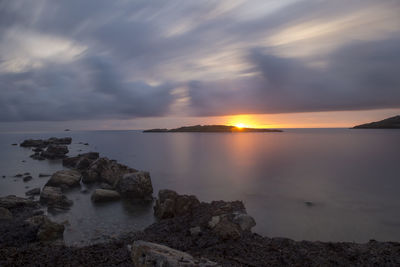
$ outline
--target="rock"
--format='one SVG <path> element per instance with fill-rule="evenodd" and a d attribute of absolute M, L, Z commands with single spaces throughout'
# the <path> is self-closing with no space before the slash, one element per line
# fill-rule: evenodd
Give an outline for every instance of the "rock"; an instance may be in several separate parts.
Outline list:
<path fill-rule="evenodd" d="M 116 191 L 112 190 L 100 189 L 96 189 L 93 193 L 91 197 L 91 200 L 94 202 L 106 202 L 119 200 L 121 198 L 120 194 Z"/>
<path fill-rule="evenodd" d="M 237 213 L 233 219 L 233 222 L 239 225 L 242 231 L 251 231 L 251 227 L 252 229 L 256 224 L 256 223 L 253 217 L 252 217 L 247 214 L 241 213 Z"/>
<path fill-rule="evenodd" d="M 27 222 L 35 226 L 39 227 L 37 234 L 38 239 L 43 242 L 50 242 L 63 239 L 63 233 L 65 228 L 64 225 L 53 222 L 46 216 L 44 215 L 38 215 L 27 219 Z"/>
<path fill-rule="evenodd" d="M 88 168 L 94 161 L 95 160 L 99 158 L 99 153 L 95 152 L 87 152 L 89 153 L 79 154 L 80 155 L 74 157 L 70 157 L 63 159 L 63 166 L 65 166 L 71 168 L 75 168 L 80 170 L 84 170 Z"/>
<path fill-rule="evenodd" d="M 40 202 L 48 205 L 48 207 L 63 209 L 66 209 L 73 205 L 73 201 L 68 199 L 65 195 L 62 194 L 61 188 L 57 187 L 47 186 L 45 186 L 42 191 L 40 195 Z"/>
<path fill-rule="evenodd" d="M 152 197 L 153 189 L 151 179 L 148 172 L 139 171 L 141 172 L 128 173 L 123 175 L 117 182 L 116 187 L 117 191 L 121 193 L 122 196 L 129 198 L 151 199 Z"/>
<path fill-rule="evenodd" d="M 83 183 L 101 182 L 105 182 L 113 186 L 114 186 L 119 179 L 121 179 L 124 174 L 137 172 L 138 171 L 125 165 L 120 164 L 113 160 L 109 160 L 108 158 L 102 157 L 104 158 L 99 158 L 93 162 L 87 170 L 83 172 Z"/>
<path fill-rule="evenodd" d="M 65 145 L 58 145 L 50 144 L 45 151 L 41 152 L 40 155 L 41 156 L 48 159 L 61 159 L 66 157 L 66 155 L 69 151 L 67 146 Z"/>
<path fill-rule="evenodd" d="M 6 178 L 6 176 L 4 175 L 2 175 L 2 178 Z"/>
<path fill-rule="evenodd" d="M 189 229 L 190 233 L 192 236 L 196 236 L 200 235 L 201 231 L 201 229 L 198 225 L 197 227 L 193 227 Z"/>
<path fill-rule="evenodd" d="M 20 174 L 17 174 L 13 177 L 22 177 L 24 175 Z"/>
<path fill-rule="evenodd" d="M 37 152 L 33 153 L 35 154 L 30 155 L 31 158 L 37 160 L 41 160 L 39 161 L 44 160 L 46 159 L 42 156 L 41 157 L 41 153 Z"/>
<path fill-rule="evenodd" d="M 309 207 L 315 206 L 314 205 L 314 203 L 309 201 L 304 202 L 305 205 Z"/>
<path fill-rule="evenodd" d="M 30 139 L 26 139 L 28 140 L 24 140 L 20 145 L 22 147 L 39 147 L 43 148 L 47 146 L 48 144 L 48 142 L 44 140 L 36 139 L 38 140 Z"/>
<path fill-rule="evenodd" d="M 200 204 L 199 200 L 195 196 L 191 195 L 178 195 L 175 191 L 169 190 L 160 190 L 158 194 L 158 198 L 155 205 L 154 210 L 155 216 L 159 219 L 171 218 L 177 216 L 183 215 L 184 214 L 191 213 L 192 209 Z"/>
<path fill-rule="evenodd" d="M 89 144 L 88 143 L 84 143 L 83 145 L 88 146 Z"/>
<path fill-rule="evenodd" d="M 41 152 L 44 150 L 42 148 L 38 147 L 31 150 L 34 152 Z"/>
<path fill-rule="evenodd" d="M 114 189 L 112 186 L 106 183 L 101 183 L 100 186 L 101 189 L 112 190 Z"/>
<path fill-rule="evenodd" d="M 34 188 L 30 190 L 25 193 L 25 195 L 29 196 L 40 195 L 41 190 L 39 189 L 41 188 Z"/>
<path fill-rule="evenodd" d="M 10 195 L 5 197 L 0 197 L 0 207 L 11 209 L 22 207 L 33 207 L 37 206 L 37 202 L 24 198 L 17 197 L 14 195 Z"/>
<path fill-rule="evenodd" d="M 17 143 L 13 143 L 12 146 L 17 146 L 18 144 Z"/>
<path fill-rule="evenodd" d="M 13 219 L 13 215 L 12 214 L 8 209 L 1 207 L 0 208 L 0 221 L 3 220 L 9 220 Z"/>
<path fill-rule="evenodd" d="M 28 172 L 26 172 L 22 175 L 30 175 L 30 173 Z"/>
<path fill-rule="evenodd" d="M 23 179 L 24 182 L 28 182 L 28 181 L 32 180 L 32 176 L 25 176 Z"/>
<path fill-rule="evenodd" d="M 191 266 L 218 266 L 218 264 L 203 258 L 203 259 L 198 260 L 193 257 L 189 254 L 166 246 L 154 243 L 139 240 L 134 242 L 132 246 L 131 256 L 132 260 L 134 266 L 139 267 L 162 266 L 168 267 Z"/>
<path fill-rule="evenodd" d="M 240 227 L 236 224 L 229 220 L 227 216 L 222 216 L 218 224 L 217 223 L 213 229 L 213 230 L 221 239 L 226 240 L 232 239 L 233 240 L 240 238 L 241 234 L 241 232 Z"/>
<path fill-rule="evenodd" d="M 68 189 L 74 187 L 80 186 L 80 183 L 81 175 L 78 171 L 72 170 L 62 170 L 54 173 L 46 184 L 46 186 L 50 186 L 59 187 L 63 189 Z"/>
<path fill-rule="evenodd" d="M 220 216 L 213 216 L 209 222 L 208 225 L 211 229 L 215 228 L 215 227 L 220 221 Z"/>
<path fill-rule="evenodd" d="M 50 177 L 52 175 L 48 174 L 45 174 L 41 173 L 37 176 L 40 178 L 46 177 Z"/>
<path fill-rule="evenodd" d="M 71 144 L 72 140 L 72 138 L 71 137 L 67 137 L 61 138 L 52 137 L 47 140 L 47 142 L 51 144 L 62 145 L 67 145 Z"/>

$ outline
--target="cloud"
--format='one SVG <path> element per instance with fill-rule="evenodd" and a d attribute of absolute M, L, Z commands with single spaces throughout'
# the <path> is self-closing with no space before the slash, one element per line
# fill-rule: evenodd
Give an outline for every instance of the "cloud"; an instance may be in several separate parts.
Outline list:
<path fill-rule="evenodd" d="M 355 42 L 344 46 L 323 57 L 316 58 L 325 63 L 321 65 L 310 66 L 309 62 L 303 59 L 285 58 L 263 53 L 261 49 L 255 49 L 249 54 L 249 59 L 254 65 L 253 71 L 258 72 L 259 75 L 227 81 L 207 82 L 196 81 L 188 83 L 192 110 L 195 115 L 204 116 L 252 113 L 277 113 L 348 110 L 361 110 L 385 108 L 400 108 L 400 71 L 397 67 L 400 63 L 400 38 L 383 40 L 367 42 Z"/>
<path fill-rule="evenodd" d="M 211 1 L 161 0 L 149 1 L 101 0 L 71 1 L 45 0 L 0 1 L 0 121 L 100 119 L 114 119 L 170 115 L 172 110 L 183 115 L 211 115 L 249 113 L 272 113 L 329 110 L 374 109 L 398 106 L 398 40 L 391 37 L 399 34 L 400 24 L 398 17 L 400 6 L 398 1 L 303 1 L 295 0 Z"/>

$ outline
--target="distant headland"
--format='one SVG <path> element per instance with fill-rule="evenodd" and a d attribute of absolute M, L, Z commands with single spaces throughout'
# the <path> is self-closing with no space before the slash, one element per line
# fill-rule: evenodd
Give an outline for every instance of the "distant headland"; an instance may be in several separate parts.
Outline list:
<path fill-rule="evenodd" d="M 400 115 L 392 117 L 376 122 L 373 122 L 355 126 L 354 129 L 400 129 Z"/>
<path fill-rule="evenodd" d="M 234 126 L 222 125 L 197 125 L 193 126 L 186 126 L 178 128 L 172 129 L 153 129 L 145 130 L 142 132 L 146 133 L 165 132 L 284 132 L 281 130 L 276 129 L 254 128 L 238 127 Z"/>

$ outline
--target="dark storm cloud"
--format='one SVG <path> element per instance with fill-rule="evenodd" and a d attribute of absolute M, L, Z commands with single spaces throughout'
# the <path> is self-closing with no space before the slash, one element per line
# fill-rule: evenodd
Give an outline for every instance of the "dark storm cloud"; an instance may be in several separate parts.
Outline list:
<path fill-rule="evenodd" d="M 357 42 L 341 47 L 323 59 L 326 65 L 319 68 L 309 67 L 304 60 L 284 58 L 262 53 L 259 49 L 253 50 L 249 56 L 249 60 L 254 63 L 255 70 L 260 72 L 260 76 L 235 80 L 205 83 L 198 81 L 189 83 L 190 93 L 195 114 L 200 115 L 220 115 L 248 113 L 274 113 L 351 110 L 359 110 L 400 107 L 400 68 L 400 39 L 390 39 L 381 41 L 367 42 Z"/>
<path fill-rule="evenodd" d="M 309 45 L 335 44 L 329 51 L 300 57 L 285 56 L 287 49 L 297 51 L 298 42 L 278 43 L 287 39 L 277 36 L 291 27 L 304 24 L 318 25 L 344 18 L 360 11 L 377 9 L 376 16 L 384 14 L 382 10 L 394 10 L 400 6 L 394 1 L 339 1 L 282 1 L 277 8 L 275 2 L 263 8 L 256 7 L 269 2 L 262 0 L 237 2 L 219 1 L 127 1 L 89 0 L 51 1 L 45 0 L 29 1 L 0 1 L 0 121 L 102 119 L 167 116 L 171 108 L 181 95 L 174 93 L 174 89 L 187 85 L 190 106 L 181 111 L 182 115 L 213 115 L 247 113 L 268 113 L 386 108 L 399 106 L 399 40 L 387 36 L 372 38 L 373 31 L 362 41 L 346 40 L 339 30 L 334 39 L 319 39 Z M 349 28 L 360 17 L 367 17 L 374 12 L 348 20 Z M 262 15 L 254 15 L 261 10 Z M 319 62 L 321 66 L 312 65 Z"/>

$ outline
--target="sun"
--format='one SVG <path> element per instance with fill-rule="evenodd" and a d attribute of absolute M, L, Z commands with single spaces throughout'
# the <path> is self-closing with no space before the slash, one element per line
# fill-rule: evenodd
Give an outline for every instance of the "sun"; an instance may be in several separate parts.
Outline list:
<path fill-rule="evenodd" d="M 241 123 L 237 123 L 236 125 L 235 123 L 235 127 L 239 128 L 240 129 L 246 127 L 245 124 Z"/>

